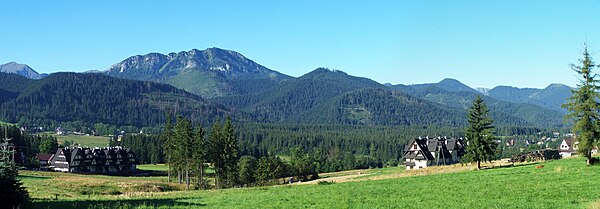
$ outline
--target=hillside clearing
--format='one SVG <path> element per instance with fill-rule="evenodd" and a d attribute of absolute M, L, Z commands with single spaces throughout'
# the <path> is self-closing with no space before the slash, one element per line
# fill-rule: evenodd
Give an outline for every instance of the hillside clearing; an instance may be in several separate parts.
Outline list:
<path fill-rule="evenodd" d="M 511 167 L 500 167 L 478 171 L 472 171 L 469 166 L 447 166 L 457 170 L 428 171 L 412 172 L 403 172 L 399 174 L 412 173 L 418 176 L 410 176 L 402 178 L 391 178 L 380 180 L 365 180 L 395 176 L 391 170 L 400 168 L 389 169 L 391 173 L 377 175 L 373 173 L 353 179 L 366 178 L 360 181 L 341 183 L 318 184 L 294 186 L 280 186 L 201 191 L 142 192 L 138 193 L 114 195 L 82 195 L 54 200 L 40 196 L 41 192 L 34 192 L 36 208 L 83 208 L 91 206 L 98 208 L 112 208 L 116 207 L 129 208 L 195 208 L 199 207 L 214 208 L 351 208 L 422 208 L 426 207 L 443 208 L 572 208 L 597 207 L 600 196 L 600 182 L 595 180 L 600 178 L 600 166 L 587 167 L 583 158 L 571 158 L 540 163 L 516 165 Z M 30 180 L 24 179 L 25 185 L 31 190 L 45 184 L 54 184 L 52 178 Z M 107 177 L 114 182 L 137 181 L 148 177 Z M 77 182 L 77 180 L 66 180 L 83 175 L 68 174 L 59 174 L 66 175 L 64 181 Z M 149 177 L 148 181 L 163 181 L 154 179 L 159 177 Z M 544 168 L 535 168 L 542 164 Z"/>

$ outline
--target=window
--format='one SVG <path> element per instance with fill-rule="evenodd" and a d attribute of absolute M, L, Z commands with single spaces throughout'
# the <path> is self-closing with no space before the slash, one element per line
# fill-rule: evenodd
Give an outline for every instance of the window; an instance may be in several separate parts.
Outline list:
<path fill-rule="evenodd" d="M 75 159 L 81 159 L 83 158 L 79 155 L 77 155 L 76 154 Z"/>
<path fill-rule="evenodd" d="M 413 144 L 413 149 L 417 149 L 417 145 L 415 144 Z"/>
<path fill-rule="evenodd" d="M 129 154 L 128 157 L 132 158 L 133 156 L 133 154 Z"/>
<path fill-rule="evenodd" d="M 80 162 L 78 161 L 74 161 L 73 164 L 75 166 L 79 165 Z"/>

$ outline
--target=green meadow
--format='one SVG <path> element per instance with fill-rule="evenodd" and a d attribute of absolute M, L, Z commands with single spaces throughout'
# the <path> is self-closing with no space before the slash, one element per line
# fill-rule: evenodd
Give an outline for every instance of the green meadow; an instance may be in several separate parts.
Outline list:
<path fill-rule="evenodd" d="M 95 175 L 83 175 L 24 171 L 20 176 L 34 199 L 34 208 L 223 208 L 596 208 L 600 207 L 600 166 L 586 166 L 583 158 L 571 158 L 560 160 L 493 168 L 478 171 L 466 166 L 455 165 L 444 168 L 434 168 L 417 171 L 404 171 L 400 168 L 375 169 L 357 172 L 347 172 L 348 175 L 362 174 L 345 182 L 333 182 L 324 177 L 320 183 L 199 191 L 181 191 L 182 187 L 175 184 L 166 184 L 166 177 L 114 177 Z M 344 176 L 341 174 L 329 176 Z"/>
<path fill-rule="evenodd" d="M 63 144 L 67 140 L 71 141 L 75 144 L 79 144 L 83 147 L 107 147 L 109 143 L 109 137 L 105 136 L 96 136 L 74 135 L 61 135 L 51 134 L 51 135 L 56 137 L 59 144 Z"/>

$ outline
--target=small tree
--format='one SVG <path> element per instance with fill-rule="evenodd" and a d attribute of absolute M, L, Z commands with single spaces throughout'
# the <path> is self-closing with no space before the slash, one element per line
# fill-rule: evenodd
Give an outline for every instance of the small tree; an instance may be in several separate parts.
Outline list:
<path fill-rule="evenodd" d="M 478 95 L 474 101 L 468 113 L 468 121 L 469 125 L 466 130 L 467 144 L 464 159 L 470 162 L 477 162 L 477 168 L 481 170 L 481 161 L 491 161 L 494 155 L 494 151 L 496 147 L 495 138 L 493 131 L 494 128 L 492 119 L 488 116 L 489 110 L 483 99 Z"/>
<path fill-rule="evenodd" d="M 6 128 L 5 130 L 5 138 L 0 141 L 0 202 L 4 205 L 1 207 L 14 208 L 22 208 L 29 198 L 28 193 L 17 178 L 18 171 L 15 165 L 11 160 L 12 152 L 13 152 L 10 146 L 9 140 L 6 136 Z"/>
<path fill-rule="evenodd" d="M 599 131 L 600 115 L 599 116 L 600 106 L 598 102 L 600 98 L 598 91 L 599 89 L 598 82 L 595 78 L 596 74 L 592 71 L 595 66 L 588 52 L 586 45 L 583 54 L 583 59 L 579 59 L 580 65 L 571 64 L 571 68 L 581 77 L 580 82 L 577 86 L 578 88 L 572 91 L 573 95 L 568 99 L 568 103 L 562 105 L 570 112 L 564 117 L 567 119 L 573 119 L 574 123 L 572 129 L 579 143 L 578 152 L 587 158 L 587 164 L 590 165 L 593 163 L 591 153 L 593 146 L 597 144 L 600 135 Z"/>

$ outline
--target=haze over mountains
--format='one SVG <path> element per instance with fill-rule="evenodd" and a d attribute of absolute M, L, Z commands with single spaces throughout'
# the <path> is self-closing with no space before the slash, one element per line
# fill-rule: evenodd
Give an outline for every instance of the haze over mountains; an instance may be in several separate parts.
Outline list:
<path fill-rule="evenodd" d="M 210 118 L 216 115 L 233 114 L 236 118 L 250 122 L 271 123 L 347 124 L 370 125 L 443 126 L 457 127 L 466 124 L 465 113 L 476 95 L 482 95 L 490 107 L 497 125 L 516 126 L 561 127 L 565 110 L 560 107 L 571 94 L 569 86 L 553 84 L 544 89 L 520 88 L 501 86 L 481 92 L 452 79 L 445 79 L 437 83 L 412 85 L 399 85 L 381 84 L 370 79 L 352 76 L 341 71 L 319 68 L 297 78 L 269 69 L 233 51 L 214 48 L 204 50 L 190 50 L 166 55 L 157 53 L 133 56 L 115 64 L 105 71 L 92 74 L 79 74 L 75 73 L 52 75 L 39 81 L 29 80 L 18 81 L 7 74 L 0 74 L 7 82 L 19 82 L 24 86 L 16 91 L 14 87 L 0 84 L 0 93 L 7 96 L 0 97 L 0 107 L 6 110 L 0 119 L 15 122 L 26 115 L 35 121 L 50 116 L 36 113 L 58 109 L 62 103 L 44 95 L 52 95 L 44 85 L 60 86 L 60 82 L 70 83 L 63 88 L 52 90 L 70 92 L 69 101 L 78 103 L 91 94 L 107 95 L 103 97 L 105 102 L 111 100 L 108 95 L 125 89 L 146 89 L 133 94 L 124 94 L 119 100 L 140 102 L 133 109 L 121 110 L 106 109 L 102 115 L 116 115 L 112 111 L 136 112 L 135 108 L 151 107 L 155 110 L 164 110 L 166 102 L 162 92 L 153 89 L 166 89 L 167 86 L 153 87 L 155 82 L 171 85 L 191 93 L 169 89 L 169 100 L 184 112 L 191 114 L 189 102 L 203 104 L 200 112 Z M 20 73 L 16 64 L 10 64 L 6 71 L 36 79 L 44 76 L 35 76 L 34 69 L 22 67 L 27 73 Z M 106 86 L 124 86 L 119 88 L 103 88 L 98 85 L 87 85 L 70 81 L 81 79 L 101 79 Z M 157 125 L 160 116 L 153 116 L 152 122 L 142 123 L 123 122 L 117 125 L 149 126 Z M 103 105 L 100 101 L 85 100 L 90 107 L 99 107 Z M 84 116 L 53 119 L 57 121 L 70 120 L 86 120 Z M 96 116 L 100 118 L 112 118 L 101 122 L 118 123 L 114 117 Z M 11 110 L 24 106 L 28 108 L 9 114 Z M 209 108 L 215 108 L 219 113 L 210 113 Z M 105 75 L 121 79 L 109 79 Z"/>

